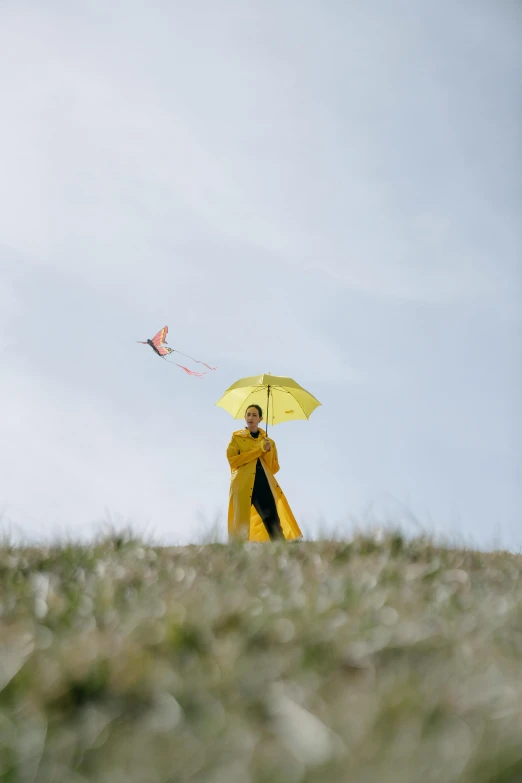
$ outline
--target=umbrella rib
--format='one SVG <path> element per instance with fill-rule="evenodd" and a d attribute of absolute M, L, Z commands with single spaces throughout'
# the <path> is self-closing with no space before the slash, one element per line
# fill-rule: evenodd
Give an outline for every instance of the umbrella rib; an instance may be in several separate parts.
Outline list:
<path fill-rule="evenodd" d="M 309 419 L 309 417 L 306 413 L 298 399 L 294 397 L 294 399 L 297 403 L 304 415 L 307 420 Z"/>
<path fill-rule="evenodd" d="M 240 408 L 241 410 L 242 405 L 244 405 L 244 401 L 242 402 L 240 402 L 237 407 L 234 414 L 234 418 L 236 419 L 238 415 Z"/>
<path fill-rule="evenodd" d="M 294 401 L 297 402 L 297 403 L 300 408 L 306 419 L 307 420 L 309 420 L 309 416 L 306 413 L 298 399 L 290 392 L 282 387 L 273 387 L 288 394 L 293 397 Z"/>
<path fill-rule="evenodd" d="M 250 387 L 251 390 L 247 396 L 248 397 L 240 402 L 235 410 L 234 416 L 235 420 L 238 416 L 238 414 L 242 407 L 245 403 L 246 400 L 253 392 L 256 388 L 261 389 L 266 388 L 265 386 L 261 385 L 257 386 L 259 387 L 254 386 Z"/>

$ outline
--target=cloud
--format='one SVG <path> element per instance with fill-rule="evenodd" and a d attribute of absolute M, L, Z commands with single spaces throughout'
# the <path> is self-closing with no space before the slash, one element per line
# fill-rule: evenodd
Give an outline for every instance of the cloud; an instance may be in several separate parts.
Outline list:
<path fill-rule="evenodd" d="M 498 228 L 499 213 L 486 196 L 487 178 L 475 189 L 478 166 L 466 150 L 467 112 L 478 116 L 482 104 L 473 92 L 460 108 L 454 101 L 445 69 L 433 73 L 432 58 L 441 56 L 414 14 L 408 24 L 421 40 L 402 51 L 395 47 L 407 30 L 403 22 L 387 30 L 370 14 L 357 13 L 357 23 L 368 27 L 373 47 L 383 45 L 391 68 L 364 65 L 361 78 L 348 78 L 341 88 L 333 68 L 346 68 L 365 51 L 346 52 L 329 16 L 305 11 L 305 19 L 320 24 L 326 37 L 333 34 L 334 60 L 322 66 L 335 81 L 321 95 L 313 79 L 309 86 L 297 74 L 308 75 L 317 55 L 306 56 L 291 37 L 292 67 L 280 48 L 270 53 L 257 45 L 249 60 L 241 46 L 242 23 L 227 32 L 234 45 L 225 53 L 205 32 L 206 64 L 191 54 L 179 27 L 172 30 L 173 41 L 195 69 L 170 69 L 168 78 L 145 47 L 142 72 L 130 58 L 136 24 L 125 21 L 119 48 L 108 47 L 104 33 L 88 27 L 83 36 L 74 17 L 38 13 L 13 19 L 5 26 L 2 43 L 11 63 L 3 87 L 8 113 L 17 120 L 2 131 L 10 154 L 0 198 L 5 218 L 4 239 L 43 263 L 76 268 L 76 273 L 103 284 L 118 285 L 122 275 L 139 286 L 139 271 L 154 245 L 155 267 L 168 284 L 184 261 L 178 250 L 174 265 L 158 249 L 158 232 L 168 247 L 202 231 L 269 252 L 280 264 L 317 271 L 352 290 L 427 302 L 476 301 L 499 308 L 509 291 L 496 274 L 490 246 L 504 246 L 512 259 L 515 252 Z M 161 36 L 162 17 L 154 13 L 144 32 L 144 45 Z M 415 91 L 420 91 L 419 115 L 411 115 L 412 129 L 402 123 Z M 202 90 L 205 75 L 219 83 L 219 105 Z M 321 104 L 321 114 L 312 113 L 313 103 L 298 103 L 307 90 Z M 359 98 L 358 116 L 343 110 L 349 95 Z M 384 101 L 382 120 L 370 115 L 372 100 Z M 397 77 L 403 78 L 402 89 L 390 103 L 390 91 Z M 415 133 L 431 134 L 432 150 L 415 139 Z M 481 70 L 482 50 L 476 47 L 469 52 Z M 185 12 L 180 18 L 191 30 L 195 20 Z M 283 27 L 289 34 L 292 20 L 282 11 Z M 109 26 L 122 24 L 115 12 L 107 20 Z M 479 213 L 481 242 L 473 242 Z M 418 165 L 413 181 L 402 173 Z M 497 156 L 487 137 L 482 147 Z M 416 70 L 404 69 L 416 57 Z M 464 28 L 468 17 L 457 20 Z"/>

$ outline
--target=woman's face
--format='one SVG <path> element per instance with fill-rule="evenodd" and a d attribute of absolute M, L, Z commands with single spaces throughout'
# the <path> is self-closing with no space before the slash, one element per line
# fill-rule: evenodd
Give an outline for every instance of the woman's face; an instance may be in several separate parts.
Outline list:
<path fill-rule="evenodd" d="M 258 428 L 259 422 L 262 420 L 256 407 L 249 407 L 246 412 L 245 417 L 247 428 L 251 431 L 256 432 Z"/>

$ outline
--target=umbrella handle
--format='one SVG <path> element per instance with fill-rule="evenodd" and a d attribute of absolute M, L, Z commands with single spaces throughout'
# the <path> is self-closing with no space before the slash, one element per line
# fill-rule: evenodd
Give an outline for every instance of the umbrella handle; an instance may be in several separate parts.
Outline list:
<path fill-rule="evenodd" d="M 266 427 L 266 431 L 268 437 L 269 414 L 269 409 L 270 391 L 270 387 L 268 384 L 267 389 L 267 410 Z"/>

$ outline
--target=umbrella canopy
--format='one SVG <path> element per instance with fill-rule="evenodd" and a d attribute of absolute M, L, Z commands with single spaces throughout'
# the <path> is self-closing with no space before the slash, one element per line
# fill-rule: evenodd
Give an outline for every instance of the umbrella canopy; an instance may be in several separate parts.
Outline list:
<path fill-rule="evenodd" d="M 251 405 L 258 404 L 263 408 L 265 423 L 273 425 L 291 420 L 308 419 L 312 413 L 321 403 L 312 395 L 291 378 L 267 374 L 240 379 L 230 387 L 216 404 L 226 410 L 236 419 L 243 418 L 246 408 Z"/>

